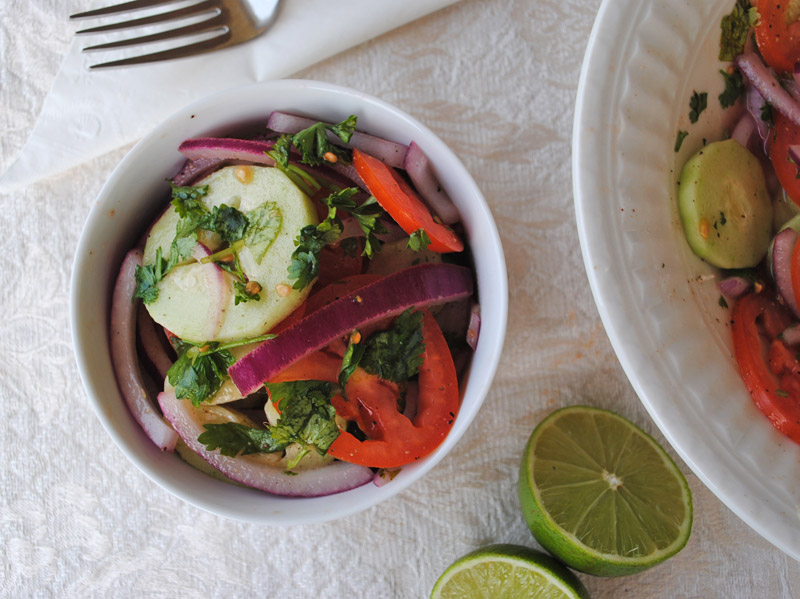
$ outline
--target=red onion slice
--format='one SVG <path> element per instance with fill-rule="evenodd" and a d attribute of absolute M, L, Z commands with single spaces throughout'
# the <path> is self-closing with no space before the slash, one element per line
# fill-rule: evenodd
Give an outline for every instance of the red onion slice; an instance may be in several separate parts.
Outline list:
<path fill-rule="evenodd" d="M 169 369 L 173 363 L 167 353 L 163 343 L 160 338 L 160 327 L 156 326 L 143 304 L 139 303 L 137 311 L 137 329 L 143 349 L 147 357 L 156 369 L 162 379 L 166 378 Z"/>
<path fill-rule="evenodd" d="M 470 319 L 466 337 L 467 344 L 471 347 L 473 351 L 476 350 L 479 336 L 481 323 L 480 308 L 480 304 L 474 303 L 471 308 L 470 315 Z"/>
<path fill-rule="evenodd" d="M 139 248 L 129 251 L 124 259 L 113 291 L 110 322 L 110 335 L 112 363 L 120 390 L 132 415 L 150 439 L 162 450 L 173 452 L 178 436 L 157 411 L 153 401 L 147 392 L 138 361 L 135 336 L 137 303 L 132 300 L 136 285 L 135 275 L 136 267 L 142 265 L 142 253 Z"/>
<path fill-rule="evenodd" d="M 346 491 L 363 485 L 372 480 L 374 475 L 371 469 L 353 464 L 338 461 L 316 469 L 300 470 L 293 474 L 286 474 L 283 468 L 277 468 L 260 463 L 245 456 L 233 457 L 225 456 L 217 451 L 210 451 L 196 439 L 205 431 L 197 415 L 197 409 L 186 400 L 178 400 L 173 392 L 163 392 L 158 395 L 158 400 L 163 412 L 188 447 L 228 478 L 252 488 L 283 496 L 310 497 L 322 496 Z"/>
<path fill-rule="evenodd" d="M 229 370 L 229 375 L 244 397 L 257 390 L 267 380 L 302 357 L 327 345 L 337 338 L 381 319 L 393 316 L 412 306 L 421 307 L 469 296 L 473 291 L 473 281 L 471 271 L 465 267 L 442 263 L 429 263 L 411 267 L 380 279 L 340 298 L 311 313 L 273 339 L 268 340 L 239 360 Z"/>
<path fill-rule="evenodd" d="M 275 161 L 265 153 L 273 148 L 273 142 L 228 138 L 197 138 L 184 141 L 178 148 L 181 153 L 191 160 L 207 159 L 226 160 L 239 160 L 269 166 L 275 166 Z"/>
<path fill-rule="evenodd" d="M 721 280 L 718 284 L 718 288 L 724 296 L 730 299 L 736 299 L 748 292 L 753 288 L 753 282 L 744 277 L 738 276 L 732 276 Z"/>
<path fill-rule="evenodd" d="M 409 144 L 404 163 L 404 167 L 417 191 L 430 208 L 435 212 L 444 224 L 451 225 L 460 220 L 459 212 L 449 197 L 441 188 L 428 158 L 417 144 L 413 141 Z"/>
<path fill-rule="evenodd" d="M 796 125 L 800 127 L 800 105 L 780 84 L 775 76 L 762 61 L 758 55 L 753 52 L 749 52 L 736 57 L 736 64 L 749 81 L 758 91 L 763 98 L 772 106 Z"/>
<path fill-rule="evenodd" d="M 328 131 L 328 136 L 331 142 L 337 145 L 358 149 L 377 158 L 388 165 L 398 168 L 403 168 L 404 162 L 408 147 L 404 145 L 358 131 L 354 132 L 349 143 L 345 144 L 332 132 Z M 273 111 L 270 116 L 266 126 L 276 132 L 294 134 L 315 124 L 317 120 L 278 111 Z"/>
<path fill-rule="evenodd" d="M 786 228 L 779 232 L 775 237 L 773 241 L 772 254 L 772 272 L 778 292 L 785 303 L 792 311 L 795 315 L 799 315 L 798 310 L 798 306 L 795 298 L 792 284 L 791 269 L 792 253 L 798 238 L 798 232 L 791 228 Z"/>
<path fill-rule="evenodd" d="M 181 169 L 172 179 L 173 184 L 177 186 L 187 186 L 191 185 L 222 166 L 227 161 L 223 159 L 208 157 L 198 157 L 198 158 L 186 161 Z"/>
<path fill-rule="evenodd" d="M 761 142 L 759 153 L 767 154 L 767 143 L 770 129 L 768 124 L 762 119 L 762 110 L 766 103 L 764 99 L 759 92 L 753 85 L 748 85 L 746 95 L 746 104 L 747 110 L 752 119 Z"/>

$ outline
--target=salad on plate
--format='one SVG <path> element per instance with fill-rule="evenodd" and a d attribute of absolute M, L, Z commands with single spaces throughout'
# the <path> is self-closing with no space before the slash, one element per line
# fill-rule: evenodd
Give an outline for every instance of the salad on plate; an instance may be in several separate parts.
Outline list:
<path fill-rule="evenodd" d="M 777 0 L 737 0 L 731 13 L 722 19 L 719 60 L 728 61 L 728 68 L 719 72 L 725 80 L 725 90 L 718 98 L 722 108 L 736 112 L 732 127 L 721 139 L 707 143 L 683 165 L 678 185 L 678 210 L 688 244 L 695 254 L 720 270 L 720 304 L 731 309 L 730 317 L 734 354 L 741 376 L 757 407 L 781 433 L 800 444 L 800 224 L 800 3 Z M 709 101 L 707 93 L 695 91 L 690 100 L 690 121 L 695 123 Z M 680 130 L 676 142 L 676 153 L 688 132 Z"/>
<path fill-rule="evenodd" d="M 187 162 L 165 187 L 165 208 L 124 258 L 114 288 L 111 313 L 111 353 L 118 384 L 133 417 L 153 443 L 213 477 L 278 495 L 319 496 L 345 491 L 370 482 L 385 484 L 403 467 L 429 455 L 443 442 L 459 412 L 460 386 L 479 336 L 480 316 L 472 266 L 456 207 L 438 184 L 435 172 L 420 146 L 399 144 L 358 131 L 356 115 L 337 123 L 325 123 L 294 114 L 273 111 L 267 123 L 244 135 L 187 139 L 179 147 Z"/>

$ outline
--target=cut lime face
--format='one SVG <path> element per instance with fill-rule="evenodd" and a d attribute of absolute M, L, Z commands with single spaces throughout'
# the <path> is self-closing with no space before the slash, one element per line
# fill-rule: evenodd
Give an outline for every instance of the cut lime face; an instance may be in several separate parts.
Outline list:
<path fill-rule="evenodd" d="M 526 547 L 506 544 L 497 544 L 478 549 L 457 560 L 439 578 L 432 591 L 431 599 L 588 599 L 588 594 L 578 579 L 565 567 L 549 556 Z"/>
<path fill-rule="evenodd" d="M 636 573 L 658 564 L 682 549 L 688 540 L 692 522 L 691 494 L 686 480 L 671 458 L 656 441 L 629 421 L 609 411 L 583 406 L 574 406 L 554 411 L 535 428 L 526 447 L 520 470 L 519 493 L 525 519 L 534 536 L 543 547 L 566 564 L 578 570 L 600 576 L 618 576 Z"/>

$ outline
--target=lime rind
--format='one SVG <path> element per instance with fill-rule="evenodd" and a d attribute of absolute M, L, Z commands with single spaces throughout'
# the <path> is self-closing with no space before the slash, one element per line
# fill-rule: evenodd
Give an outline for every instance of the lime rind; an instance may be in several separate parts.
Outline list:
<path fill-rule="evenodd" d="M 509 544 L 496 544 L 474 550 L 460 558 L 448 567 L 435 583 L 430 599 L 468 599 L 472 598 L 515 599 L 526 597 L 533 599 L 588 599 L 588 593 L 578 578 L 563 565 L 550 556 L 527 547 Z"/>
<path fill-rule="evenodd" d="M 544 548 L 568 565 L 578 570 L 600 576 L 618 576 L 636 573 L 662 562 L 683 549 L 690 535 L 693 517 L 691 495 L 688 484 L 676 464 L 655 440 L 632 423 L 611 411 L 585 406 L 572 406 L 555 411 L 539 424 L 529 439 L 520 469 L 519 494 L 526 522 L 537 540 Z M 603 463 L 613 464 L 612 472 L 625 472 L 619 478 L 627 480 L 620 493 L 612 492 L 610 480 L 604 480 Z M 562 418 L 586 419 L 573 428 L 587 434 L 578 441 L 557 425 Z M 647 471 L 664 471 L 667 476 L 653 478 L 645 488 L 636 484 L 638 476 Z M 535 479 L 534 466 L 546 474 L 540 478 L 555 479 L 556 483 L 542 491 Z M 545 447 L 546 458 L 534 456 L 544 433 L 554 445 Z M 576 494 L 591 498 L 586 502 L 577 501 L 569 495 Z M 604 445 L 603 434 L 612 440 Z M 610 428 L 601 434 L 600 426 Z M 570 522 L 573 526 L 565 527 L 562 522 Z"/>

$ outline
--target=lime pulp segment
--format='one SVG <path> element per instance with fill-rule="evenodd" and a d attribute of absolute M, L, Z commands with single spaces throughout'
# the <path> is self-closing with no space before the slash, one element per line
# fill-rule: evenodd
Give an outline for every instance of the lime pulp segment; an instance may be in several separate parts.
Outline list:
<path fill-rule="evenodd" d="M 521 546 L 498 544 L 479 549 L 459 559 L 444 572 L 434 587 L 430 599 L 584 599 L 588 596 L 580 581 L 562 565 L 543 553 Z"/>
<path fill-rule="evenodd" d="M 653 439 L 630 422 L 611 412 L 582 406 L 555 411 L 539 425 L 531 436 L 521 468 L 520 496 L 526 519 L 534 535 L 546 549 L 576 569 L 603 575 L 622 575 L 645 569 L 677 553 L 688 541 L 692 519 L 691 495 L 685 479 L 669 456 Z"/>

